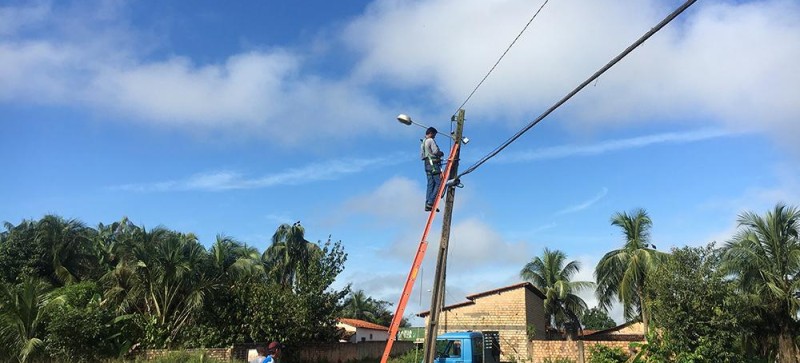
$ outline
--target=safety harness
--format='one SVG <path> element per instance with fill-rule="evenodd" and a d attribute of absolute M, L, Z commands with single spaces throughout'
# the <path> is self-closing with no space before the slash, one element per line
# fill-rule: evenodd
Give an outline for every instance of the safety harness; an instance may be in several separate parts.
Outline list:
<path fill-rule="evenodd" d="M 427 171 L 433 175 L 441 173 L 441 160 L 439 156 L 431 153 L 429 149 L 425 145 L 427 138 L 421 140 L 421 150 L 424 157 L 426 161 Z"/>

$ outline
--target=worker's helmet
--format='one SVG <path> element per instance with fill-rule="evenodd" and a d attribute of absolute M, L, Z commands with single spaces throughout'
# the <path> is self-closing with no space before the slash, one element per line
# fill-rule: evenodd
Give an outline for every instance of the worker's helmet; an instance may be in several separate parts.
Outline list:
<path fill-rule="evenodd" d="M 434 135 L 438 133 L 438 131 L 433 127 L 428 127 L 426 131 L 426 135 L 432 134 Z"/>

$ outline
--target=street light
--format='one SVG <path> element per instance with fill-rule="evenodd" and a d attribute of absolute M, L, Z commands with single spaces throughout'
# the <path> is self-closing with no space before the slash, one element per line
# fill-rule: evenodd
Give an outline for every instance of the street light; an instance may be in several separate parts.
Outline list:
<path fill-rule="evenodd" d="M 411 119 L 411 117 L 405 114 L 399 114 L 397 117 L 398 122 L 409 126 L 413 124 L 426 129 L 429 127 L 416 122 Z M 463 144 L 467 144 L 470 140 L 470 139 L 466 137 L 462 137 L 461 141 L 462 141 Z M 454 136 L 452 135 L 446 135 L 454 141 L 456 141 Z"/>

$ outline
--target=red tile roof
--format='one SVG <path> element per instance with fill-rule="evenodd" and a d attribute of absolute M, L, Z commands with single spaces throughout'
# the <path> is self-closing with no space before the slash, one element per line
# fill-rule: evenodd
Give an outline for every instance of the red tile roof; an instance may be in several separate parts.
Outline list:
<path fill-rule="evenodd" d="M 376 330 L 388 331 L 390 328 L 373 323 L 362 320 L 357 319 L 345 318 L 339 318 L 338 320 L 340 323 L 352 326 L 356 328 L 362 328 Z"/>

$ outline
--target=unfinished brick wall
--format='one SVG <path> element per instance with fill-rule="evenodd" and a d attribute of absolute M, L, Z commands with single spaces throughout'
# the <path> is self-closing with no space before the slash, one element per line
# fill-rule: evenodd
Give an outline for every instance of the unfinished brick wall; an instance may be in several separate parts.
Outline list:
<path fill-rule="evenodd" d="M 232 355 L 233 348 L 209 348 L 205 349 L 189 349 L 180 351 L 161 349 L 150 349 L 142 350 L 137 356 L 145 360 L 152 360 L 164 357 L 171 354 L 181 352 L 186 352 L 192 354 L 197 354 L 204 353 L 207 358 L 211 358 L 217 360 L 225 361 L 229 360 Z"/>
<path fill-rule="evenodd" d="M 439 334 L 456 331 L 499 331 L 501 354 L 501 361 L 508 362 L 512 361 L 524 362 L 529 360 L 528 341 L 527 333 L 529 324 L 533 327 L 538 337 L 544 337 L 544 324 L 543 301 L 528 289 L 523 287 L 473 299 L 474 304 L 467 304 L 443 311 L 440 316 Z"/>
<path fill-rule="evenodd" d="M 380 359 L 386 346 L 386 342 L 372 341 L 367 342 L 349 343 L 333 343 L 306 345 L 294 351 L 287 351 L 285 355 L 286 361 L 328 362 L 335 363 L 343 363 L 357 360 L 372 359 Z M 416 348 L 414 342 L 399 341 L 395 341 L 392 347 L 391 356 L 397 356 Z"/>
<path fill-rule="evenodd" d="M 300 361 L 342 363 L 366 359 L 379 359 L 382 355 L 385 348 L 386 342 L 375 342 L 345 343 L 328 343 L 308 344 L 292 349 L 288 349 L 282 353 L 287 361 Z M 145 349 L 139 352 L 136 357 L 145 360 L 152 360 L 166 356 L 172 353 L 187 352 L 192 354 L 204 352 L 208 358 L 224 361 L 243 362 L 247 360 L 248 351 L 259 345 L 266 346 L 266 342 L 258 344 L 245 344 L 227 348 L 190 349 L 177 351 L 171 350 Z M 396 341 L 393 345 L 391 356 L 400 355 L 415 348 L 414 342 Z"/>
<path fill-rule="evenodd" d="M 555 340 L 535 340 L 530 343 L 530 349 L 531 354 L 530 359 L 532 363 L 542 363 L 547 358 L 565 358 L 570 359 L 577 363 L 588 361 L 591 353 L 591 347 L 595 345 L 604 345 L 613 348 L 620 348 L 628 354 L 634 354 L 634 352 L 630 347 L 630 341 L 577 341 Z"/>

